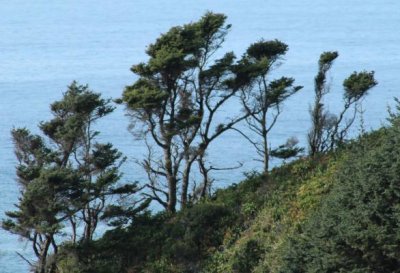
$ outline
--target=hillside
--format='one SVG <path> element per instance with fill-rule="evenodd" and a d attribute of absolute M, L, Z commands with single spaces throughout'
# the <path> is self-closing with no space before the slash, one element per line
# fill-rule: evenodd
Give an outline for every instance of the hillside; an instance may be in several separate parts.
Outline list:
<path fill-rule="evenodd" d="M 397 116 L 392 115 L 391 126 L 362 136 L 331 153 L 314 158 L 303 158 L 274 169 L 269 175 L 249 174 L 247 179 L 226 189 L 218 190 L 210 199 L 192 206 L 174 215 L 163 213 L 152 215 L 148 212 L 132 220 L 130 224 L 106 233 L 104 237 L 90 245 L 73 248 L 64 247 L 64 253 L 59 259 L 60 272 L 250 272 L 399 272 L 400 250 L 400 183 L 400 122 Z"/>

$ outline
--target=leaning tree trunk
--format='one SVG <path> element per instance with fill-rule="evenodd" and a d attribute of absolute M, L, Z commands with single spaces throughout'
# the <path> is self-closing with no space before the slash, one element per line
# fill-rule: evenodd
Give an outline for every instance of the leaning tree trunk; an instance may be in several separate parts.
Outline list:
<path fill-rule="evenodd" d="M 35 271 L 35 273 L 46 273 L 47 256 L 48 254 L 49 248 L 51 244 L 52 239 L 50 236 L 46 236 L 42 251 L 40 252 L 40 256 L 38 268 Z"/>
<path fill-rule="evenodd" d="M 207 190 L 209 186 L 209 180 L 208 171 L 205 165 L 204 158 L 203 156 L 199 156 L 201 157 L 198 159 L 200 170 L 203 176 L 203 183 L 200 195 L 200 196 L 203 200 L 206 196 Z"/>
<path fill-rule="evenodd" d="M 168 186 L 168 194 L 167 211 L 174 213 L 176 212 L 177 194 L 177 180 L 173 172 L 172 162 L 171 147 L 170 149 L 171 144 L 166 146 L 169 147 L 164 150 L 165 166 L 167 180 Z"/>
<path fill-rule="evenodd" d="M 190 179 L 190 174 L 192 166 L 195 161 L 197 157 L 198 156 L 193 155 L 193 156 L 189 157 L 191 156 L 185 158 L 186 163 L 184 167 L 182 179 L 182 187 L 181 200 L 181 204 L 182 208 L 186 207 L 188 202 L 188 190 Z"/>
<path fill-rule="evenodd" d="M 263 147 L 262 145 L 263 153 L 263 170 L 265 175 L 268 175 L 269 167 L 269 159 L 268 140 L 268 133 L 266 121 L 266 110 L 263 114 L 262 121 L 261 126 L 262 124 L 262 129 Z"/>

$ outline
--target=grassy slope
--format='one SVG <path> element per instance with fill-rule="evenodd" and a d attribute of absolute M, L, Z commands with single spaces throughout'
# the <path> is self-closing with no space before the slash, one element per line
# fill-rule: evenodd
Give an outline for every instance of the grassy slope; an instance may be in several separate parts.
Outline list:
<path fill-rule="evenodd" d="M 245 181 L 234 189 L 229 189 L 217 193 L 216 201 L 223 202 L 229 202 L 233 195 L 249 195 L 241 202 L 241 213 L 248 217 L 242 232 L 235 239 L 227 232 L 225 236 L 225 244 L 215 253 L 203 272 L 252 272 L 278 272 L 281 264 L 282 248 L 288 237 L 299 228 L 301 223 L 309 217 L 322 199 L 329 191 L 334 182 L 335 173 L 339 170 L 343 158 L 346 154 L 342 152 L 335 155 L 326 156 L 317 160 L 301 159 L 273 170 L 267 182 L 265 178 L 257 177 Z M 261 178 L 259 189 L 251 193 L 246 191 L 246 183 L 252 183 Z"/>
<path fill-rule="evenodd" d="M 246 210 L 251 209 L 244 229 L 232 240 L 228 235 L 223 247 L 212 256 L 203 272 L 255 272 L 259 273 L 272 272 L 281 272 L 282 259 L 285 255 L 285 248 L 289 239 L 301 233 L 302 224 L 310 218 L 333 187 L 337 175 L 341 172 L 347 159 L 350 155 L 352 149 L 358 149 L 362 146 L 371 150 L 385 139 L 385 129 L 381 129 L 354 140 L 343 148 L 333 153 L 314 160 L 303 158 L 277 168 L 272 171 L 268 182 L 258 177 L 242 182 L 237 188 L 236 193 L 229 192 L 233 189 L 219 192 L 216 199 L 225 202 L 230 199 L 229 195 L 247 195 L 251 197 L 241 203 L 242 214 L 246 215 Z M 254 183 L 254 179 L 261 179 L 259 188 L 251 193 L 240 188 L 246 189 L 246 183 Z"/>

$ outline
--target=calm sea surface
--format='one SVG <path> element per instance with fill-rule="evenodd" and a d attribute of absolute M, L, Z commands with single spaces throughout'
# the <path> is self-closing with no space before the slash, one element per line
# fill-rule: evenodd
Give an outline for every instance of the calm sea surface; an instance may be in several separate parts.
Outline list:
<path fill-rule="evenodd" d="M 376 128 L 385 122 L 387 106 L 393 103 L 393 97 L 399 95 L 398 78 L 400 71 L 400 2 L 396 0 L 368 1 L 354 0 L 321 1 L 303 0 L 284 0 L 278 1 L 262 0 L 248 1 L 241 0 L 195 1 L 117 0 L 53 1 L 35 0 L 0 0 L 0 212 L 0 218 L 4 218 L 4 211 L 11 210 L 18 197 L 18 190 L 14 173 L 15 160 L 9 131 L 14 127 L 26 127 L 37 133 L 37 123 L 49 118 L 49 104 L 60 97 L 68 84 L 73 80 L 88 84 L 106 97 L 118 98 L 125 86 L 136 80 L 129 70 L 132 64 L 146 60 L 144 48 L 172 26 L 196 20 L 207 10 L 225 13 L 233 26 L 223 50 L 236 52 L 240 56 L 249 44 L 260 39 L 279 39 L 289 44 L 290 49 L 285 62 L 275 73 L 294 77 L 299 85 L 306 87 L 286 104 L 280 122 L 273 131 L 272 145 L 283 143 L 288 136 L 297 136 L 303 143 L 309 126 L 308 110 L 313 94 L 313 80 L 316 70 L 316 64 L 321 51 L 336 50 L 341 54 L 332 70 L 332 94 L 328 99 L 329 108 L 334 111 L 339 109 L 341 97 L 340 87 L 344 78 L 355 70 L 375 70 L 379 85 L 372 91 L 363 104 L 366 111 L 364 116 L 366 128 Z M 235 165 L 238 160 L 245 165 L 239 170 L 215 174 L 216 186 L 226 186 L 243 178 L 243 172 L 261 167 L 253 159 L 254 152 L 248 144 L 235 134 L 229 134 L 221 141 L 214 145 L 209 157 L 215 166 L 224 167 Z M 143 152 L 141 143 L 134 140 L 127 130 L 128 121 L 122 109 L 118 110 L 98 126 L 104 140 L 112 142 L 130 158 L 124 168 L 126 179 L 142 180 L 142 173 L 134 164 L 135 158 L 140 158 Z M 30 247 L 5 231 L 0 231 L 0 273 L 28 272 L 28 267 L 15 252 L 30 256 Z"/>

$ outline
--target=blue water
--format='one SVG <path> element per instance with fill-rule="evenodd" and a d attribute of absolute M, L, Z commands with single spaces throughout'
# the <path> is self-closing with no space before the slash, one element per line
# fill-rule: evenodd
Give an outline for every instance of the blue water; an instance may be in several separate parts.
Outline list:
<path fill-rule="evenodd" d="M 15 161 L 9 131 L 14 127 L 27 127 L 37 133 L 37 123 L 50 117 L 48 107 L 51 102 L 60 98 L 67 85 L 73 80 L 89 83 L 92 89 L 103 93 L 105 97 L 118 97 L 125 86 L 133 82 L 135 78 L 129 69 L 132 64 L 146 60 L 144 50 L 147 45 L 172 26 L 196 20 L 207 10 L 225 13 L 233 27 L 224 46 L 224 50 L 234 50 L 239 56 L 249 44 L 260 39 L 279 39 L 289 44 L 290 50 L 284 63 L 275 73 L 294 77 L 305 88 L 285 105 L 284 113 L 273 132 L 271 144 L 280 144 L 288 137 L 294 135 L 304 142 L 309 125 L 308 108 L 312 100 L 314 76 L 319 55 L 322 51 L 337 50 L 341 54 L 332 71 L 332 93 L 327 100 L 332 111 L 339 108 L 341 99 L 340 86 L 344 78 L 355 70 L 375 70 L 379 84 L 364 102 L 366 128 L 376 128 L 385 122 L 387 105 L 392 104 L 394 96 L 398 95 L 397 79 L 400 71 L 400 37 L 398 29 L 400 25 L 400 2 L 396 0 L 366 1 L 356 0 L 338 0 L 333 2 L 305 0 L 283 0 L 279 1 L 259 0 L 250 1 L 236 0 L 157 1 L 153 0 L 96 0 L 68 0 L 16 0 L 10 1 L 0 0 L 0 210 L 0 215 L 13 208 L 18 196 L 18 189 L 14 174 Z M 261 167 L 251 159 L 255 156 L 250 146 L 236 134 L 230 134 L 214 145 L 209 155 L 215 166 L 221 167 L 233 165 L 238 161 L 243 162 L 245 166 L 239 170 L 215 174 L 216 186 L 225 186 L 242 178 L 242 172 Z M 111 141 L 130 158 L 124 168 L 127 179 L 143 179 L 141 171 L 134 165 L 134 158 L 140 158 L 143 151 L 141 143 L 134 140 L 127 130 L 128 120 L 124 115 L 123 109 L 118 109 L 113 115 L 99 125 L 104 140 Z M 28 266 L 14 253 L 17 251 L 29 256 L 30 247 L 14 236 L 0 230 L 0 273 L 28 272 Z"/>

